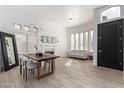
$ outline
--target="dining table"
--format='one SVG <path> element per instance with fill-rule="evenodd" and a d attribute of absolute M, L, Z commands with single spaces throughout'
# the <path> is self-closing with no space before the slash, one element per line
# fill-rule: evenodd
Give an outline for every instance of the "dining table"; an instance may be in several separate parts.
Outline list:
<path fill-rule="evenodd" d="M 55 59 L 61 57 L 59 56 L 58 56 L 51 54 L 46 53 L 40 56 L 39 54 L 39 56 L 34 53 L 35 54 L 25 54 L 23 55 L 29 59 L 34 60 L 36 63 L 37 61 L 38 69 L 37 74 L 37 78 L 40 79 L 50 75 L 54 73 L 54 69 Z M 41 74 L 41 63 L 43 62 L 47 62 L 50 61 L 51 63 L 51 67 L 50 65 L 51 71 L 49 71 L 43 74 Z"/>

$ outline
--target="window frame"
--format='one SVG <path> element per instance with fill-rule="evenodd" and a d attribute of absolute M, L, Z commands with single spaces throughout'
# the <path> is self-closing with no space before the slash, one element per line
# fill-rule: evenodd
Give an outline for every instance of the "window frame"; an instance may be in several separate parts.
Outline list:
<path fill-rule="evenodd" d="M 73 33 L 70 34 L 70 50 L 85 50 L 91 52 L 93 52 L 93 45 L 94 31 L 93 30 L 88 30 L 90 31 L 85 31 Z M 72 46 L 72 34 L 73 36 L 73 49 Z M 78 34 L 77 40 L 76 38 L 76 34 Z M 93 32 L 91 37 L 91 31 Z M 86 36 L 85 38 L 85 33 L 87 33 Z M 82 38 L 83 40 L 80 39 Z M 78 39 L 78 44 L 77 42 Z M 76 45 L 77 43 L 78 45 Z M 78 48 L 76 47 L 78 46 Z M 83 49 L 82 47 L 83 45 Z M 81 36 L 82 34 L 82 37 Z M 86 38 L 88 39 L 85 39 Z M 91 43 L 93 44 L 90 44 Z M 92 46 L 91 47 L 91 45 L 92 45 Z M 91 49 L 92 49 L 92 50 L 91 51 Z"/>
<path fill-rule="evenodd" d="M 93 42 L 94 36 L 94 32 L 95 31 L 91 30 L 89 32 L 89 52 L 93 52 Z M 92 32 L 92 33 L 91 34 L 91 32 Z"/>
<path fill-rule="evenodd" d="M 115 6 L 110 6 L 105 8 L 101 11 L 99 13 L 99 22 L 102 23 L 113 20 L 121 18 L 121 6 L 117 5 Z M 101 17 L 103 16 L 101 14 L 106 11 L 112 8 L 116 8 L 114 7 L 119 7 L 119 12 L 120 10 L 119 17 L 116 17 L 108 19 L 105 21 L 103 21 Z"/>
<path fill-rule="evenodd" d="M 85 31 L 84 34 L 84 42 L 83 40 L 84 44 L 84 49 L 82 49 L 88 51 L 89 50 L 89 31 Z M 87 40 L 86 42 L 85 36 L 85 32 L 86 34 L 87 32 L 88 36 L 86 36 Z M 88 41 L 88 43 L 86 45 L 85 43 Z M 86 47 L 88 48 L 85 48 Z"/>
<path fill-rule="evenodd" d="M 80 43 L 79 47 L 80 45 L 80 50 L 84 50 L 84 36 L 84 32 L 80 32 Z M 82 33 L 82 38 L 83 40 L 81 40 L 81 35 Z M 82 42 L 82 43 L 81 44 L 81 42 Z"/>
<path fill-rule="evenodd" d="M 74 45 L 75 45 L 75 50 L 80 50 L 80 48 L 79 48 L 79 33 L 75 33 L 75 44 Z M 76 34 L 78 37 L 76 38 Z M 77 39 L 77 40 L 76 40 Z"/>
<path fill-rule="evenodd" d="M 75 50 L 75 34 L 73 32 L 71 35 L 71 50 Z M 73 49 L 72 46 L 72 34 L 73 36 Z"/>

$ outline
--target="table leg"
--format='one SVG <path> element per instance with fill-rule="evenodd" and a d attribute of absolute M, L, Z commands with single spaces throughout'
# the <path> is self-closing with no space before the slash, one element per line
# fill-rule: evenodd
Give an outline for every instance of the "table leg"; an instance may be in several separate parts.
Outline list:
<path fill-rule="evenodd" d="M 40 74 L 41 62 L 38 62 L 38 79 L 40 79 Z"/>
<path fill-rule="evenodd" d="M 38 62 L 38 79 L 40 79 L 50 75 L 54 73 L 54 59 L 52 59 L 51 66 L 51 72 L 49 72 L 45 74 L 40 75 L 42 74 L 40 72 L 41 68 L 40 70 L 41 66 L 40 68 L 41 65 L 41 62 Z"/>
<path fill-rule="evenodd" d="M 53 74 L 54 70 L 54 62 L 53 64 L 54 60 L 52 58 L 51 70 Z"/>

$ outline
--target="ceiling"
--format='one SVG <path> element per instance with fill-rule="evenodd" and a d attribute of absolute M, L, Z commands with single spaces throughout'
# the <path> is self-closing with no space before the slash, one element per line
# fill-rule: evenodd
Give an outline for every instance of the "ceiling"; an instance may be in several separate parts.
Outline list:
<path fill-rule="evenodd" d="M 13 6 L 15 5 L 11 6 L 7 6 L 17 10 L 18 11 L 20 11 L 27 14 L 35 17 L 45 21 L 57 21 L 61 22 L 67 27 L 74 26 L 82 24 L 85 24 L 91 21 L 92 21 L 93 17 L 93 13 L 94 9 L 100 7 L 99 5 L 20 5 L 22 6 L 17 5 Z"/>

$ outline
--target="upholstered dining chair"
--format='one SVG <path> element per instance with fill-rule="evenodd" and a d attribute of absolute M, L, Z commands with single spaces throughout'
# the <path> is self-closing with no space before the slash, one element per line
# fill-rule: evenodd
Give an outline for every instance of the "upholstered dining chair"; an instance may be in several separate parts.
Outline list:
<path fill-rule="evenodd" d="M 22 77 L 22 72 L 23 62 L 22 61 L 24 57 L 23 55 L 19 55 L 19 64 L 20 70 L 20 74 Z"/>
<path fill-rule="evenodd" d="M 45 70 L 48 64 L 48 71 L 50 72 L 51 69 L 50 68 L 52 60 L 47 60 L 49 61 L 44 61 L 44 68 Z M 54 52 L 48 51 L 47 51 L 44 53 L 53 54 L 54 56 Z M 54 70 L 55 68 L 55 63 L 53 62 Z"/>
<path fill-rule="evenodd" d="M 20 58 L 20 75 L 23 76 L 23 79 L 24 77 L 27 82 L 28 72 L 29 71 L 33 74 L 34 74 L 34 70 L 38 68 L 38 64 L 33 62 L 33 61 L 28 59 L 22 58 Z"/>

